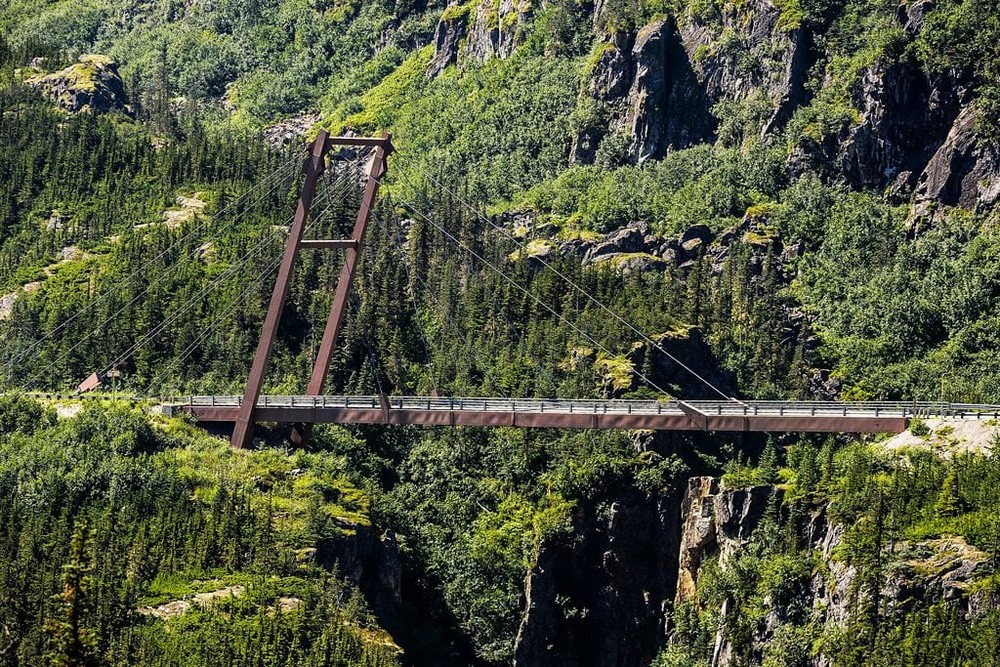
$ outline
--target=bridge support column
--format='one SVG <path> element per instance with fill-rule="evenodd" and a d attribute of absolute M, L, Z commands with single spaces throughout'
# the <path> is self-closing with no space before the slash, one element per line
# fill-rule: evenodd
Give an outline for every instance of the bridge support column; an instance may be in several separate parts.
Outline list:
<path fill-rule="evenodd" d="M 320 132 L 311 147 L 309 156 L 305 164 L 305 178 L 293 221 L 243 397 L 239 408 L 231 441 L 235 448 L 243 448 L 251 439 L 256 409 L 281 315 L 293 276 L 295 259 L 300 248 L 347 248 L 347 256 L 324 334 L 319 355 L 309 385 L 309 395 L 319 395 L 322 391 L 334 344 L 338 333 L 357 262 L 361 252 L 363 237 L 378 188 L 378 181 L 386 172 L 386 159 L 392 148 L 390 136 L 361 138 L 351 137 L 331 137 L 325 130 Z M 303 241 L 302 238 L 319 177 L 325 169 L 325 156 L 330 147 L 335 145 L 366 147 L 373 147 L 374 151 L 364 195 L 351 241 Z M 298 443 L 304 442 L 305 434 L 302 426 L 297 426 L 292 438 Z"/>
<path fill-rule="evenodd" d="M 328 146 L 328 133 L 322 130 L 313 143 L 305 167 L 305 178 L 293 222 L 289 234 L 256 352 L 238 414 L 231 442 L 236 449 L 244 447 L 252 435 L 253 417 L 262 386 L 280 318 L 294 271 L 294 263 L 319 177 L 325 169 L 325 156 Z"/>
<path fill-rule="evenodd" d="M 391 136 L 384 133 L 384 144 L 376 146 L 369 168 L 367 181 L 348 248 L 324 331 L 316 361 L 315 361 L 307 391 L 307 395 L 318 396 L 322 394 L 333 353 L 335 344 L 340 332 L 348 299 L 353 283 L 357 264 L 363 250 L 365 233 L 378 192 L 380 182 L 387 170 L 387 158 L 391 148 Z M 309 426 L 302 424 L 293 425 L 292 442 L 297 445 L 304 445 L 308 438 Z"/>

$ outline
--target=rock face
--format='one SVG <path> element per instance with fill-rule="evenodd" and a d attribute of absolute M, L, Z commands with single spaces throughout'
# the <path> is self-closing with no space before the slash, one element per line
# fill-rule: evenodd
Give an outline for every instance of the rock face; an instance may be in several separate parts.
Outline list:
<path fill-rule="evenodd" d="M 676 22 L 670 19 L 659 19 L 632 33 L 612 33 L 597 57 L 583 96 L 599 109 L 577 132 L 571 156 L 573 162 L 585 164 L 592 162 L 602 141 L 621 135 L 628 139 L 624 158 L 636 164 L 673 150 L 712 140 L 720 120 L 713 115 L 713 106 L 722 102 L 761 106 L 761 134 L 780 129 L 806 97 L 804 85 L 809 64 L 809 37 L 801 29 L 783 24 L 781 12 L 768 0 L 753 0 L 747 3 L 726 3 L 721 10 L 712 9 L 709 17 L 698 17 L 689 12 Z M 600 24 L 601 6 L 595 6 L 595 20 Z"/>
<path fill-rule="evenodd" d="M 788 17 L 784 16 L 771 0 L 751 0 L 745 3 L 726 3 L 714 14 L 704 17 L 691 16 L 680 31 L 685 52 L 694 64 L 697 78 L 711 106 L 723 101 L 758 102 L 763 108 L 761 133 L 780 129 L 806 97 L 804 87 L 808 66 L 809 36 Z"/>
<path fill-rule="evenodd" d="M 450 65 L 481 64 L 494 57 L 507 59 L 521 42 L 525 29 L 532 16 L 532 6 L 529 0 L 499 0 L 499 4 L 491 0 L 480 0 L 477 5 L 474 0 L 466 4 L 451 4 L 442 14 L 434 35 L 435 54 L 427 71 L 427 78 L 435 78 Z"/>
<path fill-rule="evenodd" d="M 847 129 L 839 141 L 837 167 L 858 187 L 883 187 L 893 183 L 901 195 L 912 189 L 913 182 L 943 136 L 958 111 L 957 98 L 946 82 L 933 82 L 915 66 L 907 64 L 885 65 L 878 61 L 863 73 L 857 105 L 861 122 Z"/>
<path fill-rule="evenodd" d="M 469 17 L 469 10 L 467 6 L 461 6 L 453 4 L 448 7 L 442 15 L 436 28 L 434 37 L 435 53 L 426 73 L 428 78 L 435 78 L 450 65 L 457 64 L 461 45 L 467 33 Z"/>
<path fill-rule="evenodd" d="M 399 606 L 401 599 L 402 561 L 393 531 L 387 531 L 379 537 L 369 525 L 345 523 L 342 527 L 348 530 L 344 535 L 336 539 L 320 541 L 311 555 L 316 563 L 328 569 L 333 569 L 335 564 L 340 575 L 358 585 L 372 604 L 374 611 L 381 616 L 391 615 Z"/>
<path fill-rule="evenodd" d="M 783 12 L 774 0 L 750 0 L 689 9 L 675 18 L 661 18 L 634 31 L 616 32 L 607 25 L 605 2 L 594 3 L 595 33 L 604 42 L 595 54 L 590 75 L 581 89 L 569 162 L 576 164 L 642 163 L 673 150 L 719 139 L 732 144 L 747 138 L 736 133 L 758 131 L 762 137 L 781 131 L 796 110 L 811 101 L 806 82 L 818 56 L 814 38 L 793 11 Z M 811 170 L 860 188 L 887 189 L 897 202 L 912 202 L 914 220 L 933 219 L 937 204 L 954 205 L 980 211 L 1000 201 L 1000 152 L 994 143 L 979 139 L 975 125 L 975 102 L 961 73 L 930 74 L 914 59 L 889 55 L 876 58 L 848 88 L 852 118 L 826 136 L 802 138 L 789 163 L 792 173 Z M 934 2 L 927 0 L 900 3 L 895 20 L 906 39 L 916 39 Z"/>
<path fill-rule="evenodd" d="M 311 112 L 283 120 L 264 129 L 262 134 L 265 142 L 274 147 L 281 147 L 299 140 L 306 135 L 311 128 L 322 118 L 319 113 Z"/>
<path fill-rule="evenodd" d="M 678 604 L 695 600 L 697 595 L 697 575 L 702 562 L 709 552 L 710 547 L 716 543 L 715 521 L 712 512 L 712 502 L 718 490 L 718 479 L 711 477 L 695 477 L 690 479 L 681 507 L 682 525 L 680 544 L 678 576 L 676 599 Z"/>
<path fill-rule="evenodd" d="M 117 63 L 108 56 L 96 54 L 80 56 L 79 62 L 52 74 L 34 76 L 27 80 L 28 85 L 50 98 L 61 108 L 67 111 L 76 113 L 80 112 L 103 113 L 119 110 L 131 116 L 132 112 L 127 104 L 123 83 L 118 71 Z"/>
<path fill-rule="evenodd" d="M 525 610 L 515 644 L 515 665 L 550 665 L 555 667 L 649 664 L 675 630 L 667 624 L 672 610 L 682 605 L 700 605 L 699 580 L 710 561 L 723 572 L 751 547 L 754 532 L 771 516 L 781 524 L 791 520 L 802 541 L 801 551 L 816 560 L 789 596 L 765 602 L 774 608 L 752 628 L 752 637 L 742 637 L 743 647 L 738 653 L 725 633 L 727 615 L 737 613 L 734 601 L 726 600 L 718 610 L 721 628 L 714 639 L 711 664 L 721 667 L 738 664 L 746 657 L 746 640 L 757 660 L 791 614 L 813 627 L 843 628 L 857 610 L 858 572 L 840 555 L 846 527 L 830 520 L 825 505 L 792 519 L 785 512 L 781 489 L 766 485 L 735 489 L 725 487 L 717 477 L 689 477 L 683 490 L 647 496 L 631 488 L 609 489 L 604 502 L 590 501 L 578 507 L 573 518 L 573 539 L 559 538 L 541 543 L 535 564 L 525 578 Z M 881 614 L 890 617 L 910 611 L 917 605 L 947 601 L 968 617 L 976 617 L 990 607 L 990 593 L 968 585 L 988 572 L 990 557 L 956 536 L 885 545 L 886 567 L 881 586 Z M 801 663 L 822 667 L 830 662 L 820 653 Z"/>
<path fill-rule="evenodd" d="M 757 486 L 744 489 L 721 489 L 718 479 L 711 477 L 690 478 L 681 508 L 681 529 L 676 604 L 698 604 L 698 581 L 704 562 L 715 557 L 723 571 L 748 543 L 751 535 L 770 511 L 777 512 L 780 507 L 780 492 L 771 486 Z M 918 601 L 923 604 L 947 600 L 958 605 L 963 614 L 974 615 L 988 604 L 987 594 L 976 591 L 969 594 L 969 582 L 984 573 L 990 557 L 956 536 L 887 547 L 887 574 L 881 588 L 882 614 L 889 616 L 910 611 Z M 827 520 L 826 508 L 821 508 L 803 520 L 800 531 L 806 542 L 804 550 L 818 556 L 821 565 L 790 602 L 809 611 L 811 622 L 819 626 L 841 626 L 849 620 L 857 595 L 856 570 L 834 554 L 843 541 L 845 527 Z M 752 642 L 755 647 L 765 647 L 786 612 L 778 603 L 756 628 Z M 736 664 L 733 647 L 721 632 L 715 638 L 712 664 L 722 666 Z M 809 663 L 817 666 L 829 664 L 821 653 Z M 727 601 L 720 610 L 723 619 L 733 611 Z"/>
<path fill-rule="evenodd" d="M 975 130 L 975 108 L 970 106 L 963 109 L 956 119 L 944 141 L 927 163 L 917 182 L 914 210 L 918 215 L 929 211 L 935 202 L 950 205 L 959 205 L 970 210 L 982 210 L 993 206 L 1000 198 L 1000 151 L 996 143 L 981 141 Z"/>
<path fill-rule="evenodd" d="M 526 610 L 516 639 L 514 664 L 559 666 L 648 664 L 656 655 L 664 635 L 667 614 L 675 594 L 680 497 L 673 492 L 650 498 L 634 491 L 621 493 L 604 507 L 593 505 L 579 508 L 574 519 L 574 534 L 580 536 L 580 541 L 542 544 L 535 567 L 528 574 L 526 582 Z"/>
<path fill-rule="evenodd" d="M 1000 201 L 1000 153 L 994 143 L 981 140 L 976 129 L 977 108 L 964 80 L 953 75 L 929 75 L 915 62 L 906 59 L 890 63 L 878 59 L 864 71 L 853 100 L 859 121 L 844 129 L 832 144 L 818 151 L 814 159 L 831 160 L 836 174 L 842 174 L 852 186 L 867 188 L 888 188 L 898 201 L 912 203 L 911 220 L 917 224 L 922 220 L 934 221 L 937 205 L 956 205 L 978 212 Z M 923 0 L 910 4 L 901 4 L 896 19 L 899 26 L 912 38 L 922 30 L 925 15 L 935 4 L 929 0 Z"/>
<path fill-rule="evenodd" d="M 469 62 L 482 63 L 494 57 L 505 59 L 511 55 L 519 43 L 525 26 L 532 16 L 531 0 L 500 0 L 498 4 L 491 0 L 481 0 L 475 10 L 475 16 L 464 51 L 464 59 Z"/>
<path fill-rule="evenodd" d="M 722 368 L 698 328 L 689 327 L 684 329 L 663 334 L 654 338 L 656 348 L 647 343 L 634 348 L 628 356 L 634 368 L 646 368 L 646 356 L 652 355 L 649 365 L 650 377 L 656 384 L 675 394 L 695 400 L 700 399 L 719 399 L 718 394 L 681 367 L 678 361 L 691 368 L 697 369 L 700 376 L 729 396 L 737 395 L 735 376 Z M 642 380 L 636 380 L 634 388 L 641 386 Z"/>

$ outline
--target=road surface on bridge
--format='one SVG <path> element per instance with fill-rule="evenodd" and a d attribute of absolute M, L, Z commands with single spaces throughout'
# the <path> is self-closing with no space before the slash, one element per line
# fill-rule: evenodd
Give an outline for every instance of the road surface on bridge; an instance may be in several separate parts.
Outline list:
<path fill-rule="evenodd" d="M 502 426 L 547 428 L 624 429 L 783 432 L 899 433 L 905 430 L 913 417 L 950 417 L 976 419 L 1000 419 L 1000 406 L 930 402 L 708 401 L 459 398 L 400 396 L 264 396 L 258 399 L 256 413 L 259 421 L 288 423 L 397 424 L 451 426 Z M 242 398 L 237 396 L 192 396 L 164 403 L 170 408 L 188 412 L 201 422 L 235 422 Z"/>

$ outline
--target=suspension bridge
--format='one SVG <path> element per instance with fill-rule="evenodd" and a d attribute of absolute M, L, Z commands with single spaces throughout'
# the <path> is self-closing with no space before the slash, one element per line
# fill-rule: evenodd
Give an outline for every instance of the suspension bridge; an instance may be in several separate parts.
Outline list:
<path fill-rule="evenodd" d="M 192 396 L 164 401 L 162 408 L 169 413 L 186 412 L 202 423 L 231 423 L 233 447 L 245 447 L 251 440 L 256 422 L 293 424 L 292 441 L 303 445 L 315 423 L 602 429 L 640 429 L 684 431 L 897 433 L 906 429 L 911 418 L 936 416 L 972 419 L 1000 419 L 1000 406 L 927 402 L 743 401 L 728 395 L 617 312 L 608 307 L 541 256 L 537 260 L 633 338 L 649 346 L 706 387 L 718 400 L 683 400 L 671 396 L 640 370 L 630 371 L 662 397 L 658 400 L 607 400 L 418 396 L 348 396 L 324 394 L 327 376 L 342 327 L 372 211 L 394 147 L 388 133 L 380 137 L 332 137 L 322 130 L 311 144 L 303 166 L 304 177 L 293 218 L 274 232 L 286 235 L 282 256 L 266 263 L 262 279 L 278 271 L 245 389 L 241 396 Z M 266 395 L 261 392 L 300 250 L 342 250 L 345 254 L 305 395 Z M 334 151 L 354 150 L 356 159 L 338 163 L 340 176 L 326 196 L 326 211 L 354 187 L 362 192 L 354 225 L 349 238 L 329 239 L 307 238 L 318 215 L 311 215 L 318 184 Z M 463 252 L 471 256 L 595 348 L 612 357 L 613 353 L 590 333 L 519 283 L 495 261 L 489 260 L 415 204 L 404 200 L 406 208 Z M 93 390 L 115 377 L 117 368 L 162 332 L 183 313 L 169 314 L 101 370 L 95 372 L 78 386 L 79 394 Z M 427 172 L 422 172 L 426 179 L 449 194 L 492 229 L 522 249 L 523 242 Z M 218 323 L 240 306 L 243 298 L 257 285 L 249 285 L 182 351 L 178 363 L 183 363 Z M 84 316 L 85 308 L 28 348 L 14 363 L 20 361 L 76 318 Z M 239 268 L 239 261 L 204 288 L 211 291 Z M 264 238 L 243 257 L 244 262 L 256 257 L 270 239 Z M 132 302 L 121 306 L 108 320 L 123 312 Z M 366 162 L 363 175 L 353 171 Z M 80 340 L 67 353 L 71 353 L 86 341 Z"/>

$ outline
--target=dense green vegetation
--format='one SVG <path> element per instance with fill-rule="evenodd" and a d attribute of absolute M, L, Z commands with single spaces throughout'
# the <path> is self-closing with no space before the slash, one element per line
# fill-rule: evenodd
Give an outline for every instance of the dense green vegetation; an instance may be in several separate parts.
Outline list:
<path fill-rule="evenodd" d="M 948 462 L 921 448 L 888 453 L 875 446 L 855 443 L 840 448 L 830 439 L 818 452 L 810 442 L 792 446 L 780 457 L 770 444 L 756 467 L 731 464 L 724 482 L 737 488 L 753 483 L 776 484 L 767 514 L 742 548 L 722 567 L 716 559 L 706 567 L 699 582 L 699 599 L 676 610 L 677 632 L 672 643 L 658 659 L 657 665 L 709 665 L 717 631 L 731 643 L 737 660 L 764 665 L 802 665 L 820 651 L 836 665 L 995 665 L 1000 645 L 1000 609 L 995 602 L 1000 581 L 1000 456 L 968 453 Z M 984 600 L 982 613 L 969 619 L 925 583 L 948 572 L 950 558 L 971 556 L 985 562 L 966 594 Z M 823 626 L 820 609 L 802 604 L 809 590 L 838 579 L 846 580 L 849 616 L 840 627 Z M 826 559 L 812 531 L 818 516 L 847 527 L 835 552 Z M 892 597 L 909 579 L 911 586 L 927 585 L 928 591 L 910 591 L 910 597 Z M 956 548 L 960 551 L 941 557 L 934 550 Z M 766 626 L 770 642 L 758 641 Z"/>
<path fill-rule="evenodd" d="M 0 7 L 0 300 L 0 389 L 65 390 L 122 355 L 118 391 L 143 395 L 239 392 L 270 295 L 269 275 L 297 194 L 298 144 L 279 150 L 260 142 L 259 130 L 280 119 L 313 110 L 331 131 L 392 132 L 397 146 L 328 385 L 329 392 L 531 396 L 657 396 L 634 372 L 650 375 L 675 395 L 705 390 L 658 363 L 642 340 L 571 286 L 567 277 L 647 334 L 662 335 L 750 398 L 806 398 L 829 370 L 844 398 L 1000 402 L 1000 232 L 995 211 L 939 207 L 929 228 L 918 228 L 900 195 L 850 187 L 835 156 L 838 143 L 863 120 L 856 96 L 868 70 L 902 63 L 961 87 L 975 103 L 980 138 L 997 136 L 1000 19 L 991 0 L 936 2 L 917 37 L 902 28 L 899 3 L 876 0 L 775 0 L 783 31 L 811 30 L 807 97 L 781 130 L 760 134 L 770 108 L 760 95 L 719 102 L 717 138 L 636 166 L 625 159 L 626 136 L 612 131 L 589 166 L 569 165 L 574 133 L 612 113 L 586 93 L 608 36 L 666 16 L 720 33 L 709 51 L 731 57 L 752 81 L 765 65 L 722 21 L 751 3 L 717 0 L 609 1 L 595 21 L 592 3 L 558 0 L 532 7 L 511 57 L 464 63 L 427 78 L 438 17 L 474 17 L 476 6 L 380 0 L 226 0 L 211 3 L 11 0 Z M 395 664 L 399 659 L 386 627 L 414 663 L 509 664 L 524 606 L 524 578 L 543 543 L 581 544 L 581 515 L 608 519 L 623 497 L 658 508 L 674 502 L 689 473 L 725 474 L 729 485 L 774 484 L 780 491 L 748 546 L 729 562 L 708 564 L 696 603 L 673 610 L 661 665 L 707 665 L 719 632 L 745 664 L 802 665 L 821 653 L 838 665 L 994 665 L 998 654 L 997 565 L 1000 466 L 995 453 L 941 459 L 924 451 L 882 452 L 877 444 L 819 440 L 763 448 L 756 441 L 496 430 L 318 429 L 311 453 L 267 447 L 241 454 L 190 427 L 118 405 L 95 406 L 64 420 L 32 401 L 2 397 L 0 404 L 0 664 Z M 302 253 L 265 390 L 279 394 L 303 391 L 339 267 L 328 255 Z M 989 558 L 966 593 L 986 602 L 976 618 L 963 618 L 952 600 L 916 599 L 907 608 L 886 610 L 883 586 L 934 540 L 957 536 Z M 579 255 L 533 252 L 596 239 L 635 220 L 670 238 L 702 224 L 720 241 L 691 261 L 651 271 L 621 271 L 613 261 L 582 268 Z M 33 65 L 51 73 L 90 51 L 117 58 L 133 114 L 64 114 L 23 84 Z M 404 563 L 402 606 L 379 616 L 333 564 L 336 545 L 358 545 L 386 527 L 396 533 Z M 823 626 L 801 601 L 811 582 L 840 566 L 856 568 L 849 615 L 841 626 Z M 337 237 L 352 223 L 357 198 L 331 167 L 320 190 L 316 236 Z M 808 542 L 807 525 L 818 514 L 847 527 L 842 546 L 829 562 Z M 244 592 L 167 619 L 147 609 L 236 586 Z M 479 214 L 527 211 L 534 223 L 511 231 L 529 244 L 525 253 Z M 559 601 L 583 625 L 588 612 Z"/>
<path fill-rule="evenodd" d="M 377 626 L 357 589 L 323 566 L 338 542 L 352 541 L 357 530 L 369 530 L 368 497 L 345 480 L 342 460 L 331 454 L 286 454 L 271 449 L 240 453 L 182 423 L 152 421 L 138 410 L 121 406 L 90 405 L 73 418 L 57 421 L 53 410 L 26 399 L 0 398 L 0 621 L 5 631 L 2 664 L 109 665 L 153 664 L 172 665 L 396 664 L 395 648 Z M 180 616 L 150 611 L 171 601 L 190 600 L 191 610 Z M 238 587 L 241 591 L 201 606 L 192 599 L 198 594 Z M 278 601 L 294 599 L 295 605 L 282 609 Z M 329 433 L 332 439 L 352 439 L 344 433 Z"/>

